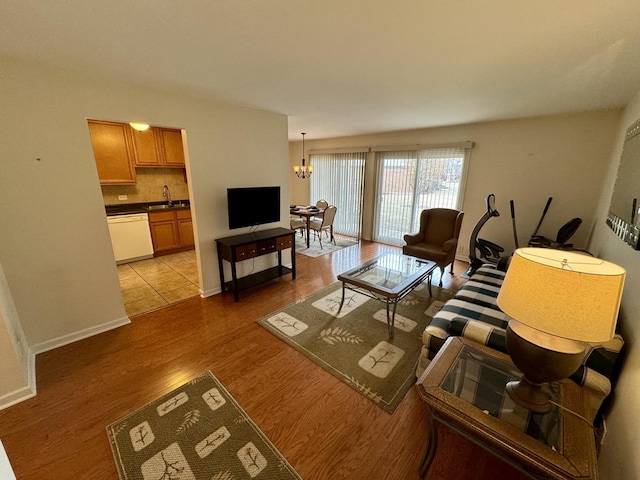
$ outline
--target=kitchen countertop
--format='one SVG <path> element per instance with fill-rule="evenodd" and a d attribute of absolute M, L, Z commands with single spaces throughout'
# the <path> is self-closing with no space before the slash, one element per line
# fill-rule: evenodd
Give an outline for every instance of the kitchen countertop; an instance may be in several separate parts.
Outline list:
<path fill-rule="evenodd" d="M 105 205 L 106 216 L 110 216 L 130 214 L 141 213 L 147 213 L 155 211 L 161 211 L 185 209 L 189 209 L 190 205 L 189 200 L 172 200 L 172 206 L 162 207 L 167 205 L 167 201 L 155 202 L 149 202 L 125 204 L 119 204 Z"/>

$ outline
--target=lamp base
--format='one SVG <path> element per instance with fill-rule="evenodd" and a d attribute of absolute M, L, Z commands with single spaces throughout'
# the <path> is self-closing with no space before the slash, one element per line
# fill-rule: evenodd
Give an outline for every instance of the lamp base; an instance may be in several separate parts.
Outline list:
<path fill-rule="evenodd" d="M 507 350 L 513 362 L 523 375 L 522 380 L 508 383 L 507 391 L 513 400 L 520 405 L 535 412 L 542 413 L 548 412 L 551 408 L 547 394 L 542 389 L 542 385 L 549 382 L 558 381 L 568 377 L 577 370 L 581 363 L 585 352 L 584 344 L 570 340 L 551 336 L 526 326 L 512 319 L 507 326 L 506 341 Z"/>
<path fill-rule="evenodd" d="M 508 382 L 506 386 L 506 390 L 510 397 L 518 404 L 527 409 L 537 413 L 546 413 L 550 411 L 552 407 L 549 397 L 542 389 L 542 385 L 532 383 L 523 378 L 523 380 Z"/>

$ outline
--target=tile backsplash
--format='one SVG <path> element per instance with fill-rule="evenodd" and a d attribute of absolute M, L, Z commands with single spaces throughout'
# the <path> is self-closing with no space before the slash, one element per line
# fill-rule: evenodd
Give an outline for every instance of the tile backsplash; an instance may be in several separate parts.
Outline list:
<path fill-rule="evenodd" d="M 189 199 L 189 192 L 184 169 L 166 168 L 136 168 L 137 183 L 132 185 L 102 185 L 101 188 L 105 205 L 123 204 L 132 203 L 154 202 L 166 200 L 162 196 L 164 184 L 169 187 L 172 200 Z M 127 195 L 127 200 L 121 200 L 118 199 L 118 195 Z"/>

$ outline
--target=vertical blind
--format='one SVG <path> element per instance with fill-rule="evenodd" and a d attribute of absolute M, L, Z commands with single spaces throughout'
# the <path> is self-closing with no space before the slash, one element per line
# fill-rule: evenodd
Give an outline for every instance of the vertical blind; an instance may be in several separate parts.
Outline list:
<path fill-rule="evenodd" d="M 365 166 L 366 152 L 355 152 L 351 153 L 344 153 L 310 154 L 310 163 L 315 168 L 310 179 L 310 192 L 312 204 L 321 199 L 326 200 L 329 204 L 338 207 L 334 223 L 334 232 L 344 235 L 359 238 L 360 234 L 362 205 L 363 201 L 364 168 Z"/>
<path fill-rule="evenodd" d="M 379 242 L 398 245 L 402 244 L 404 234 L 418 231 L 420 213 L 423 209 L 437 207 L 460 209 L 462 204 L 464 174 L 466 170 L 469 148 L 449 147 L 447 148 L 432 148 L 417 150 L 380 151 L 376 153 L 378 176 L 376 214 L 374 224 L 373 239 Z"/>

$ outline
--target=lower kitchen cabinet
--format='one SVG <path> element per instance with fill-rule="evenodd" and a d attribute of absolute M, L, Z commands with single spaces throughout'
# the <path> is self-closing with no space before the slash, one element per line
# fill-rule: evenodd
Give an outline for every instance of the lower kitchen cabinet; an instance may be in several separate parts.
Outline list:
<path fill-rule="evenodd" d="M 193 248 L 195 244 L 192 225 L 191 212 L 187 209 L 179 209 L 160 212 L 149 212 L 149 224 L 154 250 L 154 256 L 157 256 Z"/>
<path fill-rule="evenodd" d="M 191 214 L 190 210 L 179 210 L 174 213 L 176 213 L 179 237 L 180 239 L 180 245 L 184 247 L 194 247 L 195 245 L 194 237 Z"/>

